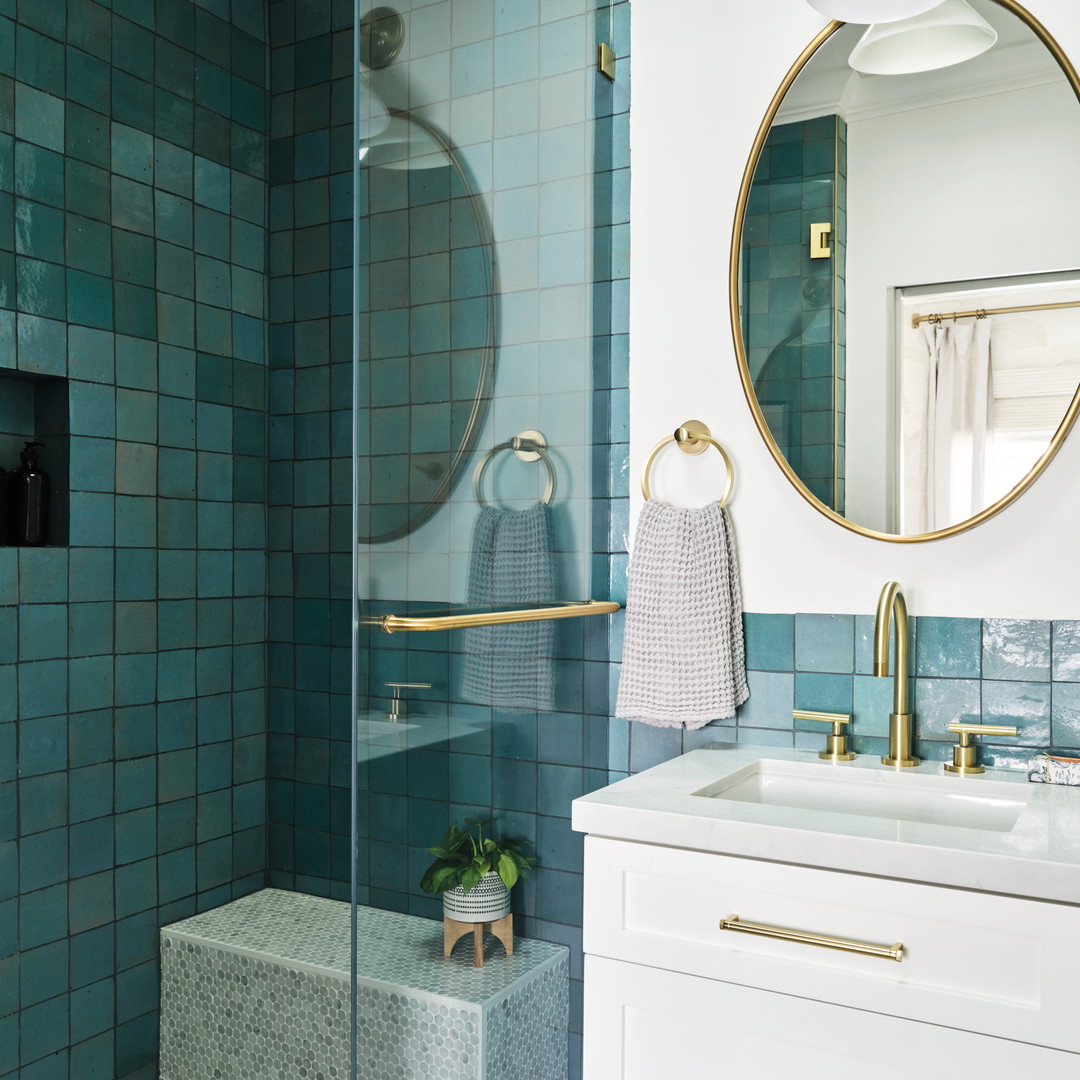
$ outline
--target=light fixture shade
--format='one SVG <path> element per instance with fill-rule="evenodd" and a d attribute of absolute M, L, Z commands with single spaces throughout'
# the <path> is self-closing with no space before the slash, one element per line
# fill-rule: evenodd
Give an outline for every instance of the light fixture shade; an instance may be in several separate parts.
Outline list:
<path fill-rule="evenodd" d="M 863 24 L 891 22 L 912 17 L 923 13 L 940 4 L 942 0 L 807 0 L 810 6 L 827 17 L 845 22 Z"/>
<path fill-rule="evenodd" d="M 963 0 L 946 0 L 922 15 L 896 22 L 871 25 L 850 54 L 849 63 L 854 70 L 868 74 L 892 75 L 917 73 L 947 67 L 971 59 L 992 47 L 998 37 L 994 28 Z"/>

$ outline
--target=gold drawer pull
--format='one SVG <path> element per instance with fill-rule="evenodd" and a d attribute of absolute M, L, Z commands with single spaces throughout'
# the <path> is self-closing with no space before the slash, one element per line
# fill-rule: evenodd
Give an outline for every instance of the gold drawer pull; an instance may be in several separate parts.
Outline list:
<path fill-rule="evenodd" d="M 743 922 L 737 914 L 720 921 L 719 925 L 721 929 L 849 952 L 902 962 L 905 948 L 900 941 L 891 946 L 881 946 L 863 942 L 804 932 L 755 923 Z"/>

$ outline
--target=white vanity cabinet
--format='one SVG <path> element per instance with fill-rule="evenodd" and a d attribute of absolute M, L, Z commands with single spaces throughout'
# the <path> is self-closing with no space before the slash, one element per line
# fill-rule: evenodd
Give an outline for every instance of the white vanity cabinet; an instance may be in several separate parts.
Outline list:
<path fill-rule="evenodd" d="M 866 757 L 837 768 L 811 752 L 740 746 L 694 751 L 574 801 L 573 828 L 586 833 L 584 911 L 585 991 L 584 1080 L 649 1080 L 677 1077 L 761 1080 L 947 1078 L 1080 1080 L 1080 790 L 1029 784 L 1022 774 L 992 770 L 982 779 L 949 777 L 933 762 L 902 774 Z M 747 777 L 791 774 L 799 784 L 746 799 Z M 763 937 L 720 927 L 732 918 L 780 935 Z"/>
<path fill-rule="evenodd" d="M 874 1075 L 874 1080 L 925 1077 L 1014 1078 L 1021 1075 L 1078 1080 L 1080 1068 L 1080 907 L 766 861 L 589 836 L 586 841 L 584 934 L 585 962 L 584 1080 L 654 1080 L 658 1077 L 802 1078 Z M 904 949 L 902 961 L 720 930 L 720 920 L 735 915 L 752 922 Z"/>

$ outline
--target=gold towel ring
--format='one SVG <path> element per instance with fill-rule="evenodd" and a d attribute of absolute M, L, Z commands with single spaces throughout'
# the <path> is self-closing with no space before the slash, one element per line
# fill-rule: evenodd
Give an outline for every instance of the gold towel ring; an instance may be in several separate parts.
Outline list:
<path fill-rule="evenodd" d="M 483 481 L 485 470 L 497 454 L 504 450 L 512 450 L 520 460 L 530 462 L 539 460 L 543 462 L 547 473 L 547 485 L 542 499 L 543 503 L 550 505 L 554 497 L 556 485 L 556 476 L 554 468 L 546 450 L 546 440 L 542 433 L 536 430 L 530 429 L 521 432 L 509 440 L 494 446 L 485 453 L 475 469 L 473 486 L 475 499 L 481 505 L 487 505 L 483 492 Z"/>
<path fill-rule="evenodd" d="M 711 445 L 719 451 L 725 464 L 726 472 L 726 485 L 723 493 L 718 501 L 721 508 L 729 502 L 734 487 L 734 469 L 728 454 L 720 443 L 712 438 L 710 429 L 703 422 L 692 420 L 684 423 L 673 434 L 659 441 L 652 449 L 644 466 L 641 483 L 641 490 L 646 501 L 651 498 L 648 482 L 649 473 L 653 463 L 660 451 L 673 442 L 685 453 L 695 455 L 702 453 Z"/>

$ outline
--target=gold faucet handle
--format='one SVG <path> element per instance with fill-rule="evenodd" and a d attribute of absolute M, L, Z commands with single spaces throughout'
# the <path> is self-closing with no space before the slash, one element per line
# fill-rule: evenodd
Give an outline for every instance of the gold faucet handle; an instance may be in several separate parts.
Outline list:
<path fill-rule="evenodd" d="M 830 713 L 804 710 L 793 710 L 792 718 L 832 724 L 832 732 L 827 738 L 827 749 L 818 753 L 819 758 L 836 762 L 853 760 L 856 755 L 848 749 L 847 738 L 842 730 L 845 725 L 850 725 L 852 721 L 851 714 Z"/>
<path fill-rule="evenodd" d="M 971 743 L 971 737 L 975 735 L 1008 736 L 1016 736 L 1019 730 L 1014 726 L 970 724 L 957 724 L 948 725 L 948 731 L 959 735 L 958 743 L 953 748 L 953 763 L 944 765 L 944 771 L 965 775 L 982 773 L 986 770 L 977 760 L 977 746 Z"/>

